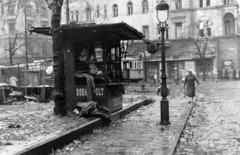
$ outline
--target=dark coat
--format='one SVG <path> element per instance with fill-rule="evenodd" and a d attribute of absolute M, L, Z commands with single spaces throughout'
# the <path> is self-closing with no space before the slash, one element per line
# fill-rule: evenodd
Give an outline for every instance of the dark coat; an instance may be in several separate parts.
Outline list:
<path fill-rule="evenodd" d="M 189 97 L 194 97 L 196 95 L 195 92 L 195 80 L 198 84 L 199 86 L 199 82 L 196 77 L 197 76 L 191 75 L 187 75 L 185 78 L 184 86 L 185 90 L 185 95 Z"/>

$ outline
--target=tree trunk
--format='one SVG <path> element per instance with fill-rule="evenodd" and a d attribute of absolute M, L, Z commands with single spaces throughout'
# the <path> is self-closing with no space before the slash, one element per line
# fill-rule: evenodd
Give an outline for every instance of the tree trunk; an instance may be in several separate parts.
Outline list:
<path fill-rule="evenodd" d="M 206 72 L 205 67 L 206 69 L 205 64 L 205 58 L 202 58 L 201 63 L 202 63 L 203 71 L 203 81 L 206 81 Z"/>
<path fill-rule="evenodd" d="M 10 66 L 14 65 L 13 64 L 12 59 L 13 59 L 12 55 L 13 57 L 12 52 L 13 51 L 9 51 L 9 56 L 10 62 Z"/>
<path fill-rule="evenodd" d="M 64 81 L 63 57 L 62 38 L 61 32 L 60 30 L 61 12 L 63 0 L 53 0 L 53 3 L 51 4 L 52 10 L 52 16 L 51 20 L 52 30 L 53 53 L 53 63 L 54 77 L 54 81 L 55 89 L 53 94 L 54 96 L 55 107 L 54 108 L 54 114 L 57 115 L 66 115 L 67 109 L 66 103 L 65 100 Z"/>
<path fill-rule="evenodd" d="M 12 48 L 11 39 L 9 35 L 9 41 L 8 50 L 9 54 L 10 66 L 12 66 Z"/>

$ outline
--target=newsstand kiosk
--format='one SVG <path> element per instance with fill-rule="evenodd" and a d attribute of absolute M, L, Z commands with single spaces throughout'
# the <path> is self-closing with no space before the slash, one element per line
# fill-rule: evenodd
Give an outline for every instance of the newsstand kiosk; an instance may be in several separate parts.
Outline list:
<path fill-rule="evenodd" d="M 115 24 L 76 24 L 62 25 L 61 28 L 63 42 L 65 86 L 66 101 L 70 109 L 74 109 L 78 102 L 85 102 L 91 100 L 96 101 L 101 106 L 108 107 L 111 113 L 122 109 L 122 95 L 128 84 L 123 82 L 122 75 L 121 65 L 123 49 L 121 46 L 121 41 L 128 40 L 140 40 L 145 37 L 139 32 L 125 23 L 117 23 Z M 51 31 L 49 27 L 34 28 L 29 32 L 33 32 L 51 36 Z"/>

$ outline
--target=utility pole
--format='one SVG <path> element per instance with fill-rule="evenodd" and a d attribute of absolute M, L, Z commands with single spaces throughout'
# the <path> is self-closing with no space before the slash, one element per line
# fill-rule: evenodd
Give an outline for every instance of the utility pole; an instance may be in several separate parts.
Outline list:
<path fill-rule="evenodd" d="M 66 0 L 66 24 L 69 24 L 69 0 Z"/>
<path fill-rule="evenodd" d="M 25 22 L 25 46 L 26 54 L 25 52 L 26 60 L 26 69 L 28 69 L 28 51 L 27 46 L 28 48 L 27 37 L 27 17 L 26 12 L 27 4 L 26 6 L 27 0 L 25 0 L 24 10 Z"/>

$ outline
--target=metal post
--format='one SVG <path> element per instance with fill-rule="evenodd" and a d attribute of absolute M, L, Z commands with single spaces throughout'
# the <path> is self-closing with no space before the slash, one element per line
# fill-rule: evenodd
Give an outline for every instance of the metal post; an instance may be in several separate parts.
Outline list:
<path fill-rule="evenodd" d="M 169 102 L 167 98 L 168 94 L 167 84 L 166 80 L 167 78 L 166 74 L 165 57 L 165 37 L 164 39 L 165 25 L 167 23 L 160 23 L 160 28 L 162 38 L 161 43 L 162 66 L 162 77 L 161 75 L 162 83 L 162 87 L 161 94 L 162 98 L 161 103 L 161 120 L 160 124 L 165 125 L 166 125 L 170 124 L 169 119 Z"/>
<path fill-rule="evenodd" d="M 66 24 L 69 24 L 69 0 L 66 0 Z"/>
<path fill-rule="evenodd" d="M 19 62 L 17 63 L 18 65 L 18 75 L 17 73 L 18 77 L 18 86 L 20 86 L 20 81 L 19 68 Z"/>
<path fill-rule="evenodd" d="M 177 84 L 179 84 L 179 61 L 177 59 Z"/>
<path fill-rule="evenodd" d="M 2 83 L 1 87 L 3 95 L 3 101 L 5 102 L 6 101 L 5 96 L 5 94 L 3 84 L 2 76 L 1 67 L 0 69 L 0 75 L 1 85 Z"/>
<path fill-rule="evenodd" d="M 179 83 L 179 72 L 178 65 L 178 61 L 177 59 L 175 63 L 177 65 L 174 67 L 174 71 L 175 72 L 174 75 L 175 73 L 174 78 L 176 85 L 180 84 Z"/>
<path fill-rule="evenodd" d="M 24 17 L 25 15 L 24 19 L 25 17 L 25 46 L 26 54 L 25 52 L 26 60 L 26 69 L 28 69 L 28 51 L 27 46 L 28 48 L 27 37 L 27 17 L 26 13 L 27 5 L 26 6 L 27 0 L 25 0 Z"/>

